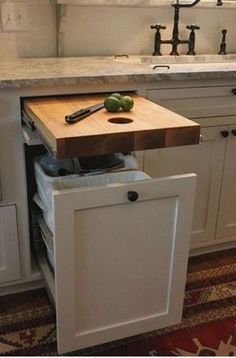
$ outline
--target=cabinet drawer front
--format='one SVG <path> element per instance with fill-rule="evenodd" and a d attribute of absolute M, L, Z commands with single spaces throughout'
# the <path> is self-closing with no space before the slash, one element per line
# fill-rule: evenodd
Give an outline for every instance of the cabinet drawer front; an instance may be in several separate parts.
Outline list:
<path fill-rule="evenodd" d="M 189 118 L 196 118 L 227 115 L 236 115 L 236 97 L 231 91 L 236 87 L 236 83 L 235 86 L 202 87 L 196 88 L 184 88 L 147 90 L 147 98 L 152 101 Z"/>
<path fill-rule="evenodd" d="M 190 173 L 189 175 L 125 184 L 114 184 L 105 188 L 91 188 L 54 193 L 55 237 L 55 254 L 56 264 L 55 271 L 58 341 L 60 353 L 69 351 L 141 333 L 179 322 L 181 318 L 187 263 L 196 176 Z M 138 199 L 133 202 L 128 200 L 127 193 L 132 191 L 138 193 Z"/>

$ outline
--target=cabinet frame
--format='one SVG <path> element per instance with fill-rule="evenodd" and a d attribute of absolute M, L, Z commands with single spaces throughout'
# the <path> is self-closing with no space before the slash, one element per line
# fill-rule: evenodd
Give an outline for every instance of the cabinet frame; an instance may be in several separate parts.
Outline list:
<path fill-rule="evenodd" d="M 213 199 L 209 201 L 209 214 L 206 219 L 211 218 L 209 224 L 209 230 L 207 230 L 205 239 L 194 239 L 194 234 L 191 243 L 191 247 L 197 253 L 197 249 L 202 249 L 206 248 L 206 253 L 212 250 L 217 250 L 217 246 L 230 244 L 236 241 L 236 223 L 229 223 L 225 212 L 229 210 L 230 194 L 230 186 L 232 189 L 232 171 L 234 166 L 233 155 L 230 151 L 233 146 L 233 138 L 231 132 L 236 126 L 235 103 L 235 97 L 232 93 L 232 89 L 235 88 L 234 81 L 226 83 L 215 82 L 215 86 L 204 86 L 199 82 L 199 86 L 187 86 L 187 84 L 175 87 L 163 86 L 159 89 L 150 88 L 147 92 L 147 97 L 155 102 L 192 119 L 202 125 L 202 132 L 207 128 L 218 131 L 219 141 L 215 153 L 217 160 L 212 168 L 213 174 L 217 176 L 215 182 L 213 179 L 213 188 L 211 188 Z M 229 138 L 223 138 L 221 133 L 224 130 L 229 132 Z"/>
<path fill-rule="evenodd" d="M 18 238 L 17 226 L 16 213 L 16 208 L 14 204 L 10 206 L 6 206 L 0 207 L 0 283 L 6 283 L 10 281 L 19 280 L 21 277 L 21 273 L 19 253 Z"/>

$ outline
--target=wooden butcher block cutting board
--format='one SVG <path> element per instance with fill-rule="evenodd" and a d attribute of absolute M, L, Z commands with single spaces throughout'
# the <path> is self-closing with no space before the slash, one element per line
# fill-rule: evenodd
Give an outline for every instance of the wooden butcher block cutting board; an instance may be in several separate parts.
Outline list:
<path fill-rule="evenodd" d="M 105 99 L 107 95 L 75 95 L 31 98 L 25 98 L 23 101 L 23 110 L 33 123 L 34 127 L 50 149 L 57 159 L 65 158 L 100 155 L 105 153 L 126 152 L 168 147 L 187 145 L 198 144 L 200 136 L 200 126 L 196 123 L 183 117 L 140 96 L 136 95 L 132 95 L 134 102 L 134 106 L 132 110 L 128 112 L 109 113 L 103 108 L 80 121 L 74 124 L 69 124 L 65 122 L 65 116 L 79 110 L 101 102 Z"/>

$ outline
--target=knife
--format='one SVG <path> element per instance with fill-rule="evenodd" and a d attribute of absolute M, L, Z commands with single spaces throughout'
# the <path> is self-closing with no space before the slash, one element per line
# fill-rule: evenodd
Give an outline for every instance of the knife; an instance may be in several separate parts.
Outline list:
<path fill-rule="evenodd" d="M 79 121 L 93 113 L 103 108 L 104 108 L 104 102 L 93 105 L 86 108 L 80 109 L 80 110 L 73 113 L 65 116 L 65 121 L 70 124 L 73 124 Z"/>

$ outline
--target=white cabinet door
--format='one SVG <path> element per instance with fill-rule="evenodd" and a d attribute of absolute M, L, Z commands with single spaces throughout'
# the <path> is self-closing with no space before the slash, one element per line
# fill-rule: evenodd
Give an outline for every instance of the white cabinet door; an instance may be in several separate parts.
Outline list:
<path fill-rule="evenodd" d="M 227 140 L 227 145 L 225 157 L 224 174 L 223 173 L 222 187 L 220 201 L 218 217 L 218 221 L 216 235 L 216 239 L 225 238 L 229 238 L 236 235 L 236 135 L 236 126 L 229 126 L 229 132 L 230 134 Z"/>
<path fill-rule="evenodd" d="M 220 193 L 221 181 L 223 171 L 224 155 L 227 139 L 221 136 L 221 131 L 228 128 L 221 126 L 217 127 L 202 128 L 202 132 L 203 142 L 199 145 L 152 150 L 145 152 L 144 165 L 144 171 L 152 177 L 159 177 L 177 174 L 192 173 L 196 173 L 198 177 L 193 220 L 192 237 L 192 244 L 199 246 L 203 243 L 214 239 Z"/>
<path fill-rule="evenodd" d="M 54 192 L 55 248 L 55 278 L 58 344 L 60 353 L 71 351 L 168 326 L 181 321 L 185 284 L 196 177 L 194 174 L 142 181 L 125 184 L 114 184 L 103 187 L 92 187 Z M 138 193 L 138 199 L 132 203 L 126 196 L 130 191 Z"/>
<path fill-rule="evenodd" d="M 4 207 L 0 207 L 0 283 L 3 283 L 19 279 L 21 278 L 20 267 L 19 251 L 18 242 L 17 225 L 16 218 L 16 210 L 15 206 L 6 206 Z"/>

